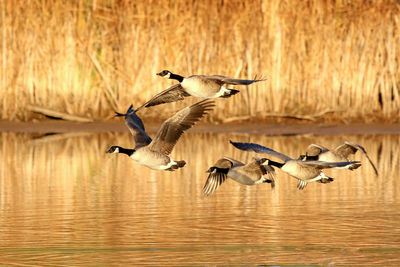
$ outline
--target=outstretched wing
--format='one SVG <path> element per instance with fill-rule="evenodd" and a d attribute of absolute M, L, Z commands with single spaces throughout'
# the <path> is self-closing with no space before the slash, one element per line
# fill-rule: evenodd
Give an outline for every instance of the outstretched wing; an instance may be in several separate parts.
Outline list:
<path fill-rule="evenodd" d="M 272 166 L 268 165 L 262 165 L 262 163 L 261 159 L 255 158 L 253 158 L 253 160 L 241 168 L 247 172 L 251 173 L 255 173 L 254 172 L 260 175 L 263 175 L 268 174 L 269 179 L 269 183 L 271 183 L 271 188 L 274 188 L 275 186 L 275 181 L 276 175 L 275 170 Z"/>
<path fill-rule="evenodd" d="M 236 167 L 245 165 L 245 164 L 239 161 L 232 158 L 226 157 L 222 158 L 229 161 L 230 161 L 232 166 L 230 167 Z M 217 167 L 220 167 L 216 165 L 214 165 Z M 221 158 L 220 162 L 222 160 Z"/>
<path fill-rule="evenodd" d="M 271 149 L 258 144 L 252 143 L 243 143 L 230 141 L 231 144 L 237 148 L 241 150 L 248 151 L 253 151 L 257 153 L 266 154 L 277 157 L 278 158 L 286 162 L 286 161 L 291 160 L 291 158 L 283 154 L 278 152 Z"/>
<path fill-rule="evenodd" d="M 376 175 L 378 175 L 378 171 L 376 167 L 372 161 L 369 157 L 366 151 L 362 146 L 350 141 L 344 141 L 346 142 L 335 149 L 336 153 L 346 158 L 351 154 L 355 154 L 357 151 L 358 150 L 362 152 L 366 157 L 373 168 Z"/>
<path fill-rule="evenodd" d="M 275 170 L 272 166 L 268 165 L 264 166 L 264 165 L 261 166 L 264 168 L 264 172 L 269 175 L 269 179 L 271 182 L 271 187 L 272 189 L 275 188 L 275 180 L 277 177 Z"/>
<path fill-rule="evenodd" d="M 227 178 L 227 174 L 220 172 L 212 172 L 208 177 L 205 184 L 203 188 L 203 193 L 207 196 L 213 193 L 219 186 L 225 182 Z"/>
<path fill-rule="evenodd" d="M 127 114 L 123 114 L 117 113 L 118 116 L 124 116 L 125 118 L 125 123 L 128 128 L 133 136 L 136 144 L 135 148 L 138 148 L 150 144 L 152 140 L 148 135 L 146 132 L 142 121 L 137 115 L 133 109 L 131 105 L 128 109 L 126 113 Z"/>
<path fill-rule="evenodd" d="M 339 162 L 335 162 L 315 161 L 304 161 L 298 160 L 297 163 L 303 166 L 316 168 L 318 169 L 335 168 L 354 169 L 358 168 L 362 164 L 358 161 Z"/>
<path fill-rule="evenodd" d="M 149 107 L 165 103 L 167 103 L 179 101 L 184 99 L 186 97 L 191 95 L 187 93 L 187 92 L 183 90 L 182 86 L 179 84 L 175 84 L 169 88 L 159 93 L 153 97 L 148 101 L 134 111 L 136 112 L 143 108 L 144 107 Z"/>
<path fill-rule="evenodd" d="M 309 156 L 317 156 L 322 153 L 330 150 L 327 148 L 317 144 L 312 144 L 308 146 L 306 150 L 306 155 Z"/>
<path fill-rule="evenodd" d="M 179 111 L 173 116 L 164 122 L 158 131 L 154 139 L 149 146 L 149 148 L 155 151 L 158 151 L 167 155 L 170 154 L 173 148 L 178 140 L 185 130 L 189 129 L 215 106 L 215 102 L 211 100 L 206 99 L 196 103 Z"/>
<path fill-rule="evenodd" d="M 249 85 L 256 82 L 264 81 L 267 79 L 254 79 L 250 80 L 244 79 L 238 79 L 230 78 L 225 76 L 219 75 L 213 75 L 209 76 L 206 76 L 204 77 L 210 80 L 213 80 L 217 82 L 219 81 L 220 84 L 240 85 Z"/>
<path fill-rule="evenodd" d="M 308 183 L 306 181 L 300 180 L 299 179 L 297 186 L 298 189 L 301 190 L 302 190 L 306 187 Z"/>

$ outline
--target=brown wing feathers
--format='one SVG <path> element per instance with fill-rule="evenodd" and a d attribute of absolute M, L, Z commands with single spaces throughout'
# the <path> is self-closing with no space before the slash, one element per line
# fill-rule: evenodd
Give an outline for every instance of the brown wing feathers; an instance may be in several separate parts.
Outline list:
<path fill-rule="evenodd" d="M 175 84 L 169 88 L 159 93 L 153 97 L 148 101 L 134 111 L 136 112 L 143 108 L 144 107 L 148 107 L 158 105 L 160 104 L 174 102 L 179 101 L 184 99 L 185 97 L 190 96 L 187 92 L 185 92 L 180 84 Z"/>
<path fill-rule="evenodd" d="M 177 141 L 183 133 L 185 131 L 190 128 L 206 114 L 215 106 L 215 102 L 211 100 L 203 100 L 183 109 L 177 113 L 172 117 L 164 122 L 157 133 L 152 142 L 149 146 L 153 150 L 161 152 L 165 154 L 170 154 L 173 148 Z"/>

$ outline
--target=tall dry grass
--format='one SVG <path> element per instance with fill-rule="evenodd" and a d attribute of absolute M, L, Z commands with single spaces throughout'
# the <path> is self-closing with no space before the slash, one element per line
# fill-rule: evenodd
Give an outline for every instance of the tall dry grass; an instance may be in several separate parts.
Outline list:
<path fill-rule="evenodd" d="M 35 104 L 60 111 L 99 119 L 108 117 L 114 109 L 122 111 L 131 103 L 136 106 L 173 83 L 155 76 L 156 72 L 166 69 L 185 75 L 196 74 L 220 74 L 234 77 L 247 78 L 261 75 L 269 80 L 251 86 L 230 99 L 218 100 L 218 112 L 212 113 L 212 119 L 217 120 L 231 116 L 251 115 L 261 119 L 266 112 L 307 115 L 334 109 L 336 117 L 367 121 L 379 119 L 398 122 L 400 79 L 400 4 L 396 1 L 248 1 L 188 1 L 151 0 L 147 1 L 91 1 L 85 0 L 67 1 L 57 0 L 49 1 L 0 1 L 1 40 L 0 51 L 1 64 L 0 119 L 29 120 L 35 116 L 25 108 L 25 104 Z M 171 113 L 179 107 L 195 100 L 186 103 L 170 104 L 146 110 L 142 116 L 156 117 L 161 112 Z"/>

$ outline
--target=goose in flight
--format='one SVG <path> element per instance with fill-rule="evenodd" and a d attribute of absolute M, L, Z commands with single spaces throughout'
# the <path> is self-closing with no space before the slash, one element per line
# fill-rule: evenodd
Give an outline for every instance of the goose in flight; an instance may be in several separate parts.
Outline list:
<path fill-rule="evenodd" d="M 259 159 L 255 158 L 250 162 L 246 164 L 228 157 L 225 157 L 218 160 L 213 166 L 209 168 L 206 172 L 210 173 L 207 179 L 203 189 L 203 193 L 207 196 L 211 194 L 223 183 L 229 178 L 241 184 L 250 186 L 262 183 L 271 183 L 271 188 L 274 188 L 275 184 L 275 173 L 274 168 L 268 165 L 264 165 L 266 159 Z M 268 173 L 269 179 L 266 179 L 263 175 Z"/>
<path fill-rule="evenodd" d="M 309 145 L 306 151 L 306 157 L 316 157 L 317 160 L 329 162 L 344 162 L 349 161 L 349 155 L 354 154 L 359 151 L 365 155 L 374 170 L 375 173 L 378 177 L 378 171 L 371 159 L 369 157 L 366 151 L 362 146 L 350 141 L 346 141 L 341 145 L 332 150 L 317 144 L 313 144 Z"/>
<path fill-rule="evenodd" d="M 250 143 L 243 143 L 229 141 L 233 146 L 241 150 L 247 151 L 251 151 L 262 154 L 267 154 L 278 158 L 285 163 L 276 162 L 269 159 L 266 164 L 280 168 L 284 172 L 299 180 L 297 188 L 301 190 L 305 188 L 309 182 L 318 181 L 322 183 L 328 183 L 334 180 L 334 179 L 327 176 L 322 172 L 322 169 L 340 167 L 352 170 L 361 166 L 361 163 L 357 161 L 341 162 L 327 162 L 311 160 L 305 160 L 301 158 L 297 159 L 293 159 L 283 154 L 258 144 Z"/>
<path fill-rule="evenodd" d="M 111 146 L 107 151 L 107 153 L 122 153 L 127 155 L 132 159 L 136 161 L 140 164 L 148 167 L 154 170 L 164 170 L 173 171 L 184 166 L 187 163 L 183 160 L 179 161 L 174 161 L 169 155 L 180 137 L 184 132 L 190 128 L 214 107 L 215 105 L 214 101 L 208 100 L 203 100 L 181 110 L 163 123 L 153 140 L 148 135 L 145 130 L 143 123 L 131 106 L 127 110 L 126 114 L 117 113 L 118 116 L 125 116 L 125 123 L 134 137 L 136 145 L 134 149 L 125 148 L 118 146 Z"/>
<path fill-rule="evenodd" d="M 175 102 L 184 99 L 185 97 L 192 96 L 204 98 L 227 98 L 238 93 L 238 90 L 226 88 L 226 85 L 249 85 L 253 83 L 266 80 L 264 79 L 255 79 L 251 80 L 241 79 L 235 79 L 219 75 L 213 75 L 209 76 L 201 75 L 192 75 L 186 78 L 177 74 L 172 73 L 168 69 L 156 74 L 162 77 L 179 81 L 179 83 L 174 85 L 167 89 L 157 94 L 148 101 L 134 111 L 138 111 L 144 107 L 149 107 L 165 103 Z"/>

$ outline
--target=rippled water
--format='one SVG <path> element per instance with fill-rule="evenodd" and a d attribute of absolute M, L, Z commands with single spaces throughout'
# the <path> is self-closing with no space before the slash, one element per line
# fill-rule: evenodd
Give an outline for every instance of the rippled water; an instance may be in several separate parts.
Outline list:
<path fill-rule="evenodd" d="M 400 265 L 400 216 L 399 151 L 400 135 L 360 136 L 280 136 L 209 134 L 185 134 L 172 153 L 176 160 L 185 159 L 188 163 L 185 168 L 174 172 L 152 171 L 136 164 L 124 155 L 112 155 L 104 153 L 108 146 L 115 144 L 129 147 L 133 145 L 130 134 L 89 134 L 78 136 L 71 134 L 40 137 L 26 134 L 0 133 L 0 265 L 58 266 L 161 265 L 212 265 L 217 264 L 234 265 L 293 264 L 316 265 L 351 265 L 355 264 L 378 265 Z M 218 189 L 214 195 L 203 197 L 201 190 L 207 177 L 206 170 L 220 157 L 229 156 L 246 162 L 255 154 L 235 150 L 228 142 L 229 138 L 236 141 L 250 141 L 262 144 L 294 157 L 300 154 L 311 143 L 318 143 L 331 148 L 335 147 L 345 140 L 352 140 L 364 146 L 380 171 L 380 176 L 376 177 L 365 158 L 358 153 L 353 157 L 362 161 L 364 166 L 354 171 L 328 170 L 327 174 L 336 178 L 331 184 L 310 183 L 303 192 L 296 189 L 297 180 L 279 172 L 277 187 L 273 191 L 268 184 L 246 187 L 229 180 Z"/>

